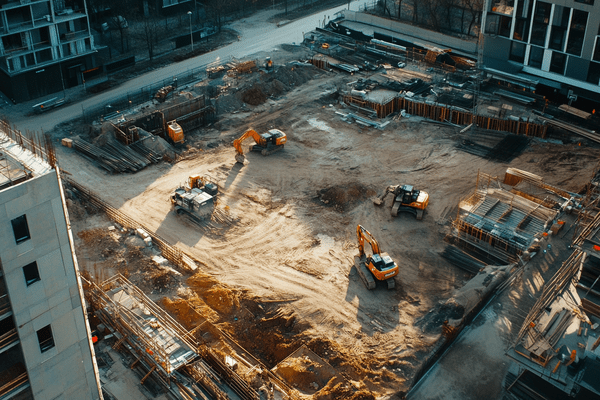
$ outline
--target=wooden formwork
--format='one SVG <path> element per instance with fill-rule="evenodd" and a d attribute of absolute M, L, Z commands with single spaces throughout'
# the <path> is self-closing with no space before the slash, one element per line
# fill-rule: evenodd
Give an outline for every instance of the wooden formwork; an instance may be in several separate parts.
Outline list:
<path fill-rule="evenodd" d="M 314 58 L 314 57 L 309 60 L 310 63 L 318 68 L 327 70 L 328 69 L 330 68 L 329 62 L 323 59 L 319 58 Z"/>
<path fill-rule="evenodd" d="M 473 114 L 465 110 L 462 110 L 435 103 L 428 103 L 415 101 L 402 97 L 397 97 L 387 103 L 382 104 L 351 96 L 347 94 L 344 98 L 344 102 L 375 110 L 379 118 L 384 118 L 393 113 L 404 109 L 408 114 L 415 115 L 442 122 L 449 122 L 458 125 L 468 125 L 474 122 Z M 545 138 L 547 131 L 547 125 L 524 121 L 517 121 L 490 117 L 479 115 L 475 115 L 475 124 L 479 127 L 488 130 L 493 130 L 511 133 L 519 135 L 532 136 Z"/>

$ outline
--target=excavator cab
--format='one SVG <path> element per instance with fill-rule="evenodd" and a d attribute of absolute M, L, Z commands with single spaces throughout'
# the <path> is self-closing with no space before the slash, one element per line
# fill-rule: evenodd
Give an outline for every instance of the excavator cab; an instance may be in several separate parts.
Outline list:
<path fill-rule="evenodd" d="M 387 253 L 383 253 L 381 254 L 373 254 L 371 257 L 367 258 L 367 263 L 370 264 L 379 271 L 384 272 L 397 268 L 397 265 Z"/>
<path fill-rule="evenodd" d="M 399 212 L 410 212 L 414 214 L 417 220 L 422 220 L 425 210 L 428 206 L 429 200 L 429 194 L 424 191 L 415 189 L 412 185 L 392 185 L 387 187 L 385 192 L 380 196 L 373 199 L 373 203 L 378 206 L 383 205 L 385 197 L 390 193 L 394 195 L 391 211 L 391 215 L 395 217 L 397 216 Z"/>

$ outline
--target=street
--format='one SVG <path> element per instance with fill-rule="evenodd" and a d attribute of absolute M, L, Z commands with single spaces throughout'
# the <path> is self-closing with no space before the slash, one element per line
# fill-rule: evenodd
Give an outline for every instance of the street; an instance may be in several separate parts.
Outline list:
<path fill-rule="evenodd" d="M 335 13 L 348 7 L 352 10 L 358 10 L 360 1 L 353 1 L 348 5 L 340 6 L 308 16 L 278 27 L 273 23 L 264 22 L 274 12 L 270 10 L 260 12 L 235 23 L 228 27 L 235 29 L 239 32 L 240 40 L 212 52 L 169 65 L 134 78 L 113 89 L 92 96 L 82 101 L 73 103 L 48 113 L 34 116 L 16 115 L 11 116 L 10 108 L 5 109 L 4 113 L 8 115 L 11 122 L 21 131 L 49 132 L 58 124 L 77 118 L 82 115 L 82 110 L 106 103 L 124 93 L 135 91 L 145 86 L 193 68 L 204 67 L 217 60 L 228 60 L 233 57 L 242 58 L 261 51 L 268 51 L 279 45 L 287 43 L 301 43 L 303 39 L 303 32 L 309 32 L 323 23 L 324 17 L 334 18 Z"/>

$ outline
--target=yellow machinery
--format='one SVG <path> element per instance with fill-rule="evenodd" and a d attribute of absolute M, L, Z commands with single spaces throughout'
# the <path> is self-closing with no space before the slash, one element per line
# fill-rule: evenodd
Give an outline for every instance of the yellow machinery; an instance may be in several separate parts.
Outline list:
<path fill-rule="evenodd" d="M 198 175 L 191 175 L 187 183 L 176 188 L 169 198 L 177 215 L 186 215 L 194 222 L 202 224 L 204 219 L 211 215 L 215 204 L 216 198 L 218 191 L 218 186 L 207 177 Z"/>
<path fill-rule="evenodd" d="M 251 147 L 251 151 L 259 151 L 264 156 L 271 154 L 282 149 L 287 140 L 286 134 L 280 130 L 276 129 L 272 129 L 265 133 L 259 134 L 252 129 L 248 129 L 240 138 L 234 140 L 233 145 L 236 150 L 236 154 L 235 158 L 238 163 L 243 163 L 245 159 L 242 146 L 243 141 L 248 138 L 252 137 L 256 144 Z"/>
<path fill-rule="evenodd" d="M 184 141 L 184 135 L 183 130 L 179 124 L 174 120 L 173 121 L 169 121 L 167 124 L 167 130 L 168 136 L 174 144 L 175 143 L 183 143 Z"/>
<path fill-rule="evenodd" d="M 370 290 L 375 289 L 376 285 L 375 279 L 387 282 L 388 289 L 393 289 L 395 286 L 395 280 L 392 278 L 400 272 L 398 266 L 387 253 L 381 253 L 378 243 L 368 230 L 357 224 L 357 232 L 359 255 L 355 257 L 355 265 L 359 274 L 365 285 Z M 365 241 L 371 245 L 372 255 L 367 257 L 364 250 Z"/>
<path fill-rule="evenodd" d="M 390 193 L 394 194 L 394 198 L 391 210 L 391 215 L 395 217 L 400 212 L 410 212 L 415 214 L 417 220 L 421 220 L 428 205 L 429 201 L 429 196 L 427 192 L 421 190 L 417 190 L 411 185 L 392 185 L 387 187 L 383 195 L 373 199 L 373 203 L 378 206 L 384 204 L 385 197 Z"/>

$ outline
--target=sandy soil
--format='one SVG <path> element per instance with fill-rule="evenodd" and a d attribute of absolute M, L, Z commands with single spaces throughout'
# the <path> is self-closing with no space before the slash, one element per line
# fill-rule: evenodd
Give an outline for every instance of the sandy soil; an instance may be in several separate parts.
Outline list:
<path fill-rule="evenodd" d="M 145 288 L 159 298 L 166 294 L 173 299 L 187 286 L 215 313 L 211 319 L 272 368 L 303 343 L 361 388 L 378 396 L 404 392 L 440 334 L 426 336 L 414 324 L 439 302 L 447 299 L 471 277 L 441 257 L 458 202 L 474 189 L 478 170 L 501 177 L 509 165 L 543 176 L 548 183 L 576 192 L 590 179 L 599 151 L 595 148 L 533 139 L 524 153 L 508 164 L 492 162 L 458 150 L 458 129 L 430 123 L 416 116 L 392 121 L 382 131 L 346 122 L 336 111 L 348 112 L 338 102 L 336 90 L 357 77 L 321 71 L 313 67 L 279 65 L 274 75 L 255 73 L 235 81 L 217 101 L 218 109 L 236 112 L 220 115 L 219 121 L 200 131 L 187 133 L 187 147 L 178 163 L 153 165 L 134 175 L 108 175 L 67 148 L 58 149 L 60 164 L 78 182 L 99 194 L 105 201 L 154 230 L 158 235 L 192 255 L 200 263 L 200 276 L 175 278 L 162 291 L 149 286 Z M 221 190 L 216 208 L 234 220 L 215 229 L 202 229 L 172 212 L 168 197 L 172 190 L 192 174 L 207 174 L 217 179 Z M 357 254 L 355 230 L 358 223 L 366 227 L 400 266 L 395 290 L 387 291 L 381 283 L 374 291 L 367 291 L 353 266 L 353 256 Z M 370 199 L 392 184 L 411 184 L 430 193 L 430 205 L 422 221 L 407 213 L 395 218 L 390 216 L 390 197 L 384 207 L 376 208 Z M 274 127 L 285 131 L 289 138 L 284 150 L 264 158 L 258 153 L 248 153 L 244 167 L 235 163 L 232 140 L 250 126 L 259 132 Z M 72 214 L 76 233 L 105 223 L 81 210 Z M 253 86 L 271 95 L 258 106 L 244 105 L 240 99 Z M 83 268 L 99 275 L 98 254 L 87 254 L 80 259 Z M 278 59 L 298 57 L 294 53 L 281 50 Z M 263 322 L 276 315 L 280 318 L 270 326 Z M 193 91 L 202 93 L 206 84 L 199 84 Z M 128 269 L 134 275 L 144 267 Z"/>

